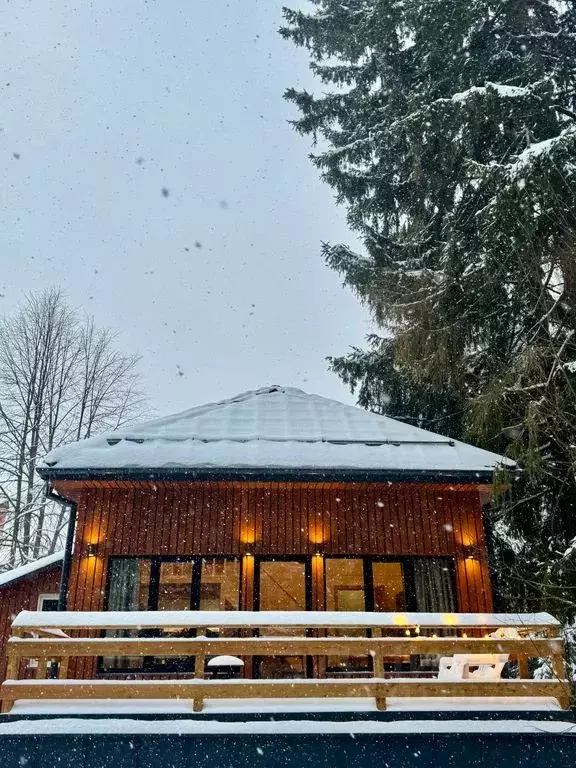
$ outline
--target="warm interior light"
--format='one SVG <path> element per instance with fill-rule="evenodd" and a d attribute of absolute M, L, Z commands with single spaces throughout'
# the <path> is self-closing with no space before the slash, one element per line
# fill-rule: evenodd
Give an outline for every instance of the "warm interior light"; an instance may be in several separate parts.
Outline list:
<path fill-rule="evenodd" d="M 460 622 L 458 622 L 458 617 L 454 614 L 442 614 L 442 621 L 444 624 L 451 625 L 456 625 Z"/>
<path fill-rule="evenodd" d="M 394 624 L 398 626 L 404 626 L 408 624 L 408 622 L 405 616 L 401 614 L 395 614 L 393 620 Z"/>

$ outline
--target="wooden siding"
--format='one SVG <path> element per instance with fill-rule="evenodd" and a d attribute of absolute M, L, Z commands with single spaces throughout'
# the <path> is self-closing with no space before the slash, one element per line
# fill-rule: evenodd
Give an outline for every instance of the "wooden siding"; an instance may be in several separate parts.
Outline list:
<path fill-rule="evenodd" d="M 109 481 L 86 483 L 57 483 L 58 491 L 78 501 L 78 522 L 71 574 L 68 607 L 72 610 L 103 610 L 108 557 L 112 555 L 242 555 L 248 547 L 252 555 L 306 555 L 321 554 L 449 556 L 455 558 L 459 611 L 490 612 L 492 602 L 484 540 L 480 491 L 477 486 L 406 484 L 348 483 L 207 482 L 135 483 Z M 242 609 L 251 609 L 253 597 L 252 558 L 244 557 Z M 313 605 L 322 608 L 323 570 L 320 557 L 313 570 Z M 479 556 L 466 560 L 465 547 L 474 546 Z M 86 557 L 87 544 L 96 544 L 97 557 Z"/>
<path fill-rule="evenodd" d="M 58 594 L 60 585 L 61 564 L 59 563 L 37 573 L 32 574 L 15 582 L 0 587 L 0 680 L 4 680 L 6 665 L 6 643 L 10 633 L 11 621 L 22 610 L 37 610 L 39 594 Z"/>

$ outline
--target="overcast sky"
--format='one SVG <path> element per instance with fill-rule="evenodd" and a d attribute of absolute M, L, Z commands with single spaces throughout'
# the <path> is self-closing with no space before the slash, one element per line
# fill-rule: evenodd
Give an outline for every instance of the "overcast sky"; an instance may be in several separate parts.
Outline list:
<path fill-rule="evenodd" d="M 2 11 L 0 143 L 4 179 L 1 189 L 0 309 L 11 313 L 27 291 L 62 285 L 72 304 L 118 332 L 120 349 L 140 353 L 144 388 L 159 415 L 271 383 L 289 384 L 353 403 L 347 389 L 326 368 L 325 355 L 344 353 L 350 345 L 362 343 L 368 328 L 366 311 L 321 260 L 321 240 L 352 242 L 342 211 L 308 159 L 310 144 L 287 124 L 296 111 L 281 97 L 286 86 L 312 86 L 306 54 L 278 36 L 282 2 L 275 0 L 98 0 L 70 4 L 57 0 L 5 0 Z"/>

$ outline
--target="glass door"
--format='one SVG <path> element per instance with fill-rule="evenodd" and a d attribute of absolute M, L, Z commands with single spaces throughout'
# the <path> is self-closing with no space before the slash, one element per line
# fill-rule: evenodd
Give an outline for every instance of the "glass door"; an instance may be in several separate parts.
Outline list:
<path fill-rule="evenodd" d="M 258 611 L 308 611 L 311 606 L 311 566 L 309 558 L 287 559 L 259 559 L 256 563 L 256 585 L 255 604 Z M 262 678 L 301 678 L 306 677 L 308 665 L 304 657 L 261 657 L 256 665 L 256 673 Z M 260 636 L 278 636 L 281 632 L 283 636 L 302 636 L 305 632 L 300 628 L 286 628 L 268 627 L 260 630 Z"/>
<path fill-rule="evenodd" d="M 190 610 L 193 604 L 194 584 L 197 578 L 197 569 L 193 561 L 183 560 L 159 561 L 155 574 L 154 584 L 156 593 L 156 609 L 163 611 L 177 611 Z M 178 657 L 154 657 L 151 661 L 152 666 L 162 672 L 183 672 L 190 671 L 193 667 L 193 658 L 184 656 Z M 179 638 L 193 637 L 194 632 L 185 627 L 161 630 L 159 634 L 162 638 L 174 637 Z"/>
<path fill-rule="evenodd" d="M 334 558 L 325 559 L 326 611 L 366 611 L 366 569 L 364 560 L 360 558 Z M 370 668 L 370 659 L 366 656 L 338 656 L 327 658 L 327 665 L 332 675 L 346 676 L 354 672 L 367 672 Z M 361 637 L 365 635 L 365 630 L 351 627 L 346 629 L 336 629 L 327 631 L 329 636 L 344 637 Z"/>

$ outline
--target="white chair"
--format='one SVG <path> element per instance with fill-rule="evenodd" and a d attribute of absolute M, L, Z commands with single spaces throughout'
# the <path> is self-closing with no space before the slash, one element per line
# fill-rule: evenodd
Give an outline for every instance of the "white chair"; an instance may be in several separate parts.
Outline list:
<path fill-rule="evenodd" d="M 499 680 L 503 669 L 508 659 L 508 654 L 456 654 L 451 657 L 444 657 L 440 658 L 438 680 Z"/>
<path fill-rule="evenodd" d="M 509 659 L 508 654 L 455 654 L 453 657 L 440 657 L 438 680 L 459 680 L 463 679 L 490 680 L 500 680 L 503 668 Z M 517 639 L 521 635 L 515 627 L 501 627 L 487 636 L 494 639 Z"/>

